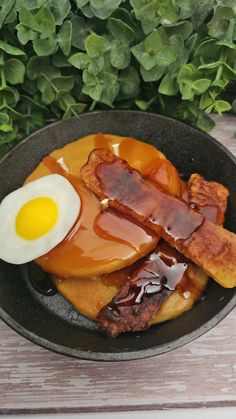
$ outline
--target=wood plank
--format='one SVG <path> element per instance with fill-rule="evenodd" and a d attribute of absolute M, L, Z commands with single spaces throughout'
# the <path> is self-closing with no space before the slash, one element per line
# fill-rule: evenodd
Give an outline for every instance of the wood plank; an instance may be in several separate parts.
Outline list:
<path fill-rule="evenodd" d="M 205 335 L 193 342 L 172 352 L 160 356 L 142 360 L 119 363 L 111 363 L 84 361 L 65 357 L 48 351 L 29 342 L 17 334 L 0 320 L 0 414 L 40 412 L 81 412 L 161 409 L 179 407 L 226 406 L 236 406 L 236 364 L 235 360 L 236 350 L 236 310 L 233 311 L 217 326 Z M 211 134 L 220 140 L 236 155 L 236 140 L 233 135 L 236 130 L 236 118 L 231 115 L 227 115 L 217 121 L 217 125 Z"/>

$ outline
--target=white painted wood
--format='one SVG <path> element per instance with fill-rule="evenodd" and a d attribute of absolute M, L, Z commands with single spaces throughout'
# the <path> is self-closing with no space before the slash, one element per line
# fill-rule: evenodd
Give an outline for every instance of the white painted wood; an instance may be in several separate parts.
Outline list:
<path fill-rule="evenodd" d="M 77 412 L 149 410 L 179 407 L 236 406 L 236 310 L 204 336 L 189 344 L 170 353 L 148 359 L 121 363 L 102 363 L 85 361 L 68 358 L 52 353 L 29 342 L 17 334 L 0 321 L 0 412 L 4 415 L 8 413 L 40 413 L 62 412 L 66 413 Z M 212 134 L 236 154 L 236 140 L 232 137 L 236 129 L 236 117 L 228 115 L 217 121 L 217 125 Z"/>
<path fill-rule="evenodd" d="M 203 419 L 222 419 L 223 416 L 229 419 L 235 419 L 236 413 L 236 408 L 229 408 L 201 408 L 201 410 L 197 409 L 184 409 L 164 410 L 158 412 L 158 419 L 199 419 L 199 415 Z M 106 413 L 70 414 L 54 414 L 46 415 L 42 414 L 38 415 L 27 415 L 27 419 L 110 419 L 112 416 L 112 419 L 157 419 L 157 412 L 153 411 L 147 411 L 141 412 L 135 411 L 137 412 L 120 412 Z M 19 419 L 23 417 L 20 415 L 11 415 L 10 419 Z"/>

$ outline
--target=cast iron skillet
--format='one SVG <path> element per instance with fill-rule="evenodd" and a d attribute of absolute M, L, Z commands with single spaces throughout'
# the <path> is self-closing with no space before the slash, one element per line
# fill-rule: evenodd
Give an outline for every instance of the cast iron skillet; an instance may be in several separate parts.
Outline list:
<path fill-rule="evenodd" d="M 108 361 L 117 361 L 144 358 L 170 351 L 193 340 L 209 330 L 225 317 L 236 306 L 236 292 L 231 289 L 225 289 L 211 280 L 206 290 L 204 298 L 189 311 L 178 318 L 163 324 L 153 326 L 145 332 L 125 334 L 115 339 L 108 338 L 98 331 L 96 324 L 80 315 L 58 294 L 50 297 L 42 296 L 34 290 L 29 282 L 26 265 L 20 267 L 0 261 L 0 317 L 11 327 L 20 334 L 33 342 L 56 352 L 85 359 Z M 208 135 L 172 119 L 154 114 L 132 111 L 102 111 L 82 115 L 77 118 L 64 122 L 58 122 L 35 133 L 15 147 L 0 163 L 0 201 L 10 192 L 20 186 L 26 177 L 38 164 L 44 155 L 80 137 L 93 133 L 100 132 L 130 136 L 151 143 L 165 153 L 187 180 L 192 172 L 198 172 L 208 179 L 222 182 L 231 192 L 225 226 L 236 233 L 236 192 L 235 188 L 236 170 L 236 159 L 220 144 Z"/>

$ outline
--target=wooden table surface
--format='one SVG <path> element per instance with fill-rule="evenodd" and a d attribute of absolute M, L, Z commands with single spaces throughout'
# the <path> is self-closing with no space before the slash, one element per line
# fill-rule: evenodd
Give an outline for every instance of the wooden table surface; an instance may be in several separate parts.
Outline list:
<path fill-rule="evenodd" d="M 50 352 L 31 343 L 17 334 L 0 321 L 0 414 L 16 413 L 57 412 L 82 412 L 161 409 L 179 407 L 228 406 L 236 406 L 236 313 L 234 309 L 219 325 L 202 337 L 172 352 L 148 359 L 118 363 L 112 363 L 85 361 L 69 358 Z M 236 155 L 236 117 L 228 115 L 217 120 L 217 125 L 212 134 L 224 144 Z"/>

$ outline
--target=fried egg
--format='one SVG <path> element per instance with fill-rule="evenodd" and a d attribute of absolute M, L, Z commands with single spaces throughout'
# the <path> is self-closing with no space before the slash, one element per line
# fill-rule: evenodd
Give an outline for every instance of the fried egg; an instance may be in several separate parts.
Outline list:
<path fill-rule="evenodd" d="M 80 213 L 81 203 L 80 197 L 68 180 L 63 176 L 56 174 L 52 174 L 29 183 L 7 195 L 0 204 L 0 219 L 1 223 L 0 236 L 0 258 L 7 262 L 15 264 L 20 264 L 28 262 L 47 253 L 61 242 L 69 232 L 78 218 Z"/>

